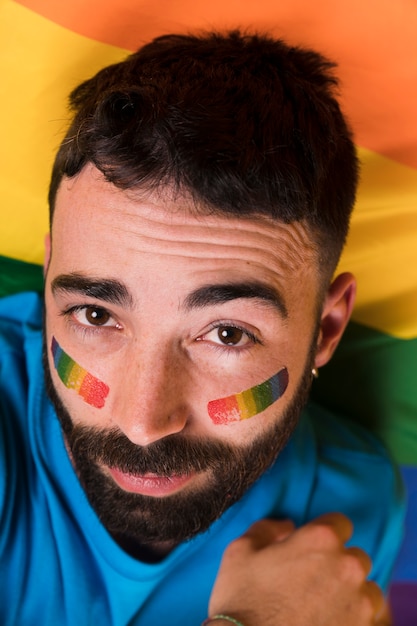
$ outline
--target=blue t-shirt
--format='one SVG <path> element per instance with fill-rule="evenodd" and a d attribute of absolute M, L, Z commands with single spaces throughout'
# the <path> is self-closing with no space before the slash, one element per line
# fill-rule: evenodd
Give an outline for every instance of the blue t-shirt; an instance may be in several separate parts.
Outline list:
<path fill-rule="evenodd" d="M 403 515 L 402 490 L 397 475 L 380 444 L 356 426 L 348 424 L 312 405 L 304 413 L 290 441 L 275 463 L 246 494 L 204 533 L 177 547 L 162 562 L 155 564 L 142 563 L 129 556 L 113 541 L 92 510 L 68 458 L 58 420 L 45 394 L 41 354 L 42 303 L 36 294 L 20 294 L 0 300 L 0 625 L 5 626 L 128 626 L 198 626 L 206 616 L 210 593 L 224 548 L 257 520 L 264 517 L 289 518 L 299 525 L 325 512 L 342 511 L 353 520 L 356 529 L 351 543 L 367 550 L 374 563 L 372 577 L 385 588 L 401 540 Z"/>

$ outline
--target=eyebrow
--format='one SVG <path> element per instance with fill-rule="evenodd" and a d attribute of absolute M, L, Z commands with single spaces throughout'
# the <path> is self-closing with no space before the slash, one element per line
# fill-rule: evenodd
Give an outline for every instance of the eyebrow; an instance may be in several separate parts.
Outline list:
<path fill-rule="evenodd" d="M 92 278 L 76 273 L 58 275 L 51 281 L 51 288 L 53 295 L 61 292 L 77 294 L 97 299 L 113 304 L 131 308 L 133 307 L 133 298 L 125 285 L 119 281 L 111 279 L 102 279 L 91 277 Z"/>
<path fill-rule="evenodd" d="M 202 286 L 188 295 L 184 303 L 184 308 L 189 309 L 202 308 L 208 306 L 226 303 L 238 299 L 253 299 L 276 309 L 284 320 L 288 318 L 288 312 L 285 302 L 281 294 L 277 290 L 270 286 L 258 281 L 251 281 L 249 282 L 231 283 Z"/>
<path fill-rule="evenodd" d="M 277 310 L 283 319 L 287 319 L 288 313 L 283 296 L 275 289 L 259 281 L 249 281 L 247 282 L 206 285 L 198 288 L 186 297 L 183 307 L 187 310 L 202 308 L 219 304 L 223 304 L 238 299 L 252 299 L 272 307 Z M 124 307 L 133 308 L 133 298 L 125 285 L 119 281 L 112 279 L 100 279 L 86 276 L 76 273 L 58 275 L 51 281 L 51 288 L 53 295 L 62 292 L 82 295 Z"/>

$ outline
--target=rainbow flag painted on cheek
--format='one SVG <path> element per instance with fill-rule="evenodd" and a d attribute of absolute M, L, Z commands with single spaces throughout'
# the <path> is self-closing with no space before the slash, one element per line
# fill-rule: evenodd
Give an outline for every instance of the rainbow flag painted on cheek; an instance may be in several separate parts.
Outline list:
<path fill-rule="evenodd" d="M 289 378 L 287 369 L 283 368 L 276 374 L 264 382 L 240 393 L 208 402 L 208 413 L 214 424 L 227 424 L 231 422 L 248 419 L 262 412 L 279 399 L 284 393 L 288 385 Z"/>
<path fill-rule="evenodd" d="M 53 356 L 55 368 L 60 379 L 67 388 L 76 392 L 87 403 L 96 408 L 101 408 L 105 405 L 105 400 L 109 392 L 109 387 L 75 362 L 61 347 L 53 336 L 51 344 L 51 351 Z"/>

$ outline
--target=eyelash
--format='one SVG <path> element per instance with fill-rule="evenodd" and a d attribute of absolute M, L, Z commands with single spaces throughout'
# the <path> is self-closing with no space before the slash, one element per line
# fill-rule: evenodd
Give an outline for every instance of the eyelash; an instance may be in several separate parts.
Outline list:
<path fill-rule="evenodd" d="M 253 333 L 246 328 L 234 322 L 223 321 L 221 322 L 216 322 L 211 325 L 207 332 L 204 333 L 197 338 L 197 341 L 202 341 L 202 337 L 206 336 L 212 331 L 217 329 L 226 328 L 230 328 L 238 330 L 242 332 L 249 340 L 252 345 L 255 344 L 262 345 L 262 343 L 258 337 Z M 242 346 L 236 346 L 212 342 L 212 347 L 219 350 L 224 351 L 224 350 L 236 353 L 240 352 L 250 347 L 246 345 Z"/>
<path fill-rule="evenodd" d="M 81 333 L 83 337 L 100 334 L 105 330 L 118 330 L 122 327 L 116 323 L 109 326 L 104 324 L 95 326 L 82 323 L 76 320 L 70 319 L 74 314 L 90 308 L 99 310 L 109 315 L 110 319 L 114 319 L 109 311 L 103 307 L 90 304 L 72 306 L 62 311 L 60 315 L 67 319 L 71 326 L 76 332 Z M 208 330 L 195 340 L 200 341 L 211 332 L 217 329 L 226 328 L 235 329 L 243 333 L 248 339 L 251 345 L 262 345 L 262 341 L 253 333 L 246 328 L 234 322 L 226 321 L 220 321 L 212 323 Z M 213 349 L 237 354 L 249 348 L 250 345 L 237 346 L 218 343 L 212 341 L 211 346 Z"/>
<path fill-rule="evenodd" d="M 84 305 L 75 305 L 64 310 L 59 314 L 67 319 L 67 320 L 76 331 L 82 333 L 84 336 L 98 334 L 104 331 L 102 329 L 111 330 L 118 330 L 122 327 L 116 323 L 110 326 L 105 324 L 96 326 L 92 325 L 84 324 L 76 320 L 71 319 L 71 316 L 79 312 L 84 311 L 89 308 L 96 309 L 108 314 L 110 319 L 114 319 L 110 312 L 103 307 L 90 304 L 86 304 Z"/>

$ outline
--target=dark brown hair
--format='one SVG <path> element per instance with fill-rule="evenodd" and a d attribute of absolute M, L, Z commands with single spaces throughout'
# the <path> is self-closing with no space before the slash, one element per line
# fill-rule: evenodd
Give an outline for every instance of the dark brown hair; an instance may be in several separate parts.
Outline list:
<path fill-rule="evenodd" d="M 49 198 L 52 218 L 56 193 L 63 176 L 73 177 L 90 161 L 113 183 L 120 188 L 162 189 L 168 185 L 188 194 L 211 211 L 237 215 L 267 215 L 284 222 L 305 221 L 318 245 L 324 273 L 332 272 L 339 257 L 347 232 L 358 180 L 358 162 L 351 134 L 334 94 L 337 81 L 333 74 L 333 64 L 315 51 L 292 46 L 268 36 L 233 31 L 225 34 L 168 35 L 157 38 L 120 63 L 107 67 L 75 89 L 69 98 L 75 116 L 54 162 Z"/>

